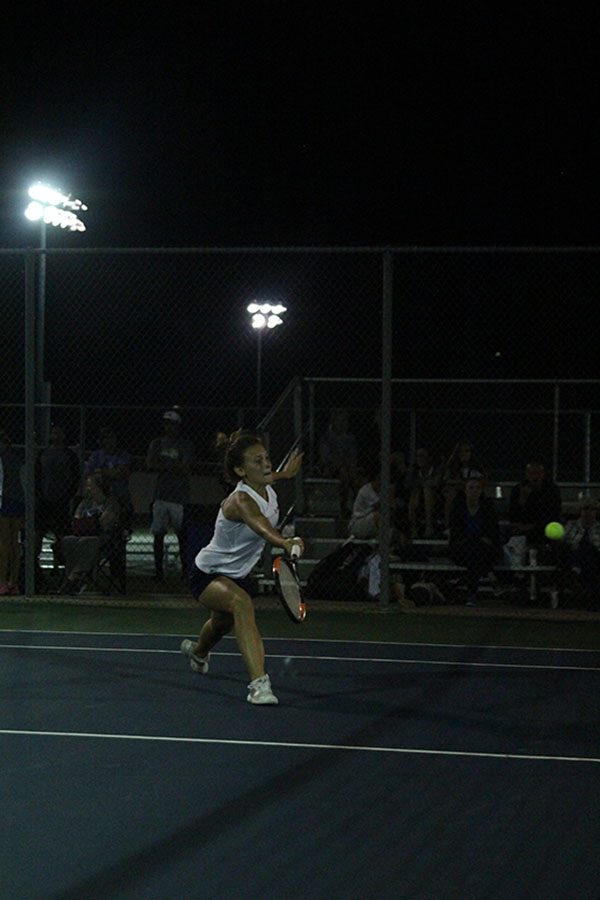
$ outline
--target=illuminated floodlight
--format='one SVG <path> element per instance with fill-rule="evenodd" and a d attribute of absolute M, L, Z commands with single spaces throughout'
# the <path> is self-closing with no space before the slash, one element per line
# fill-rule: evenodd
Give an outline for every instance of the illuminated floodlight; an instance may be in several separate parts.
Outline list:
<path fill-rule="evenodd" d="M 85 231 L 85 226 L 82 220 L 77 216 L 75 211 L 87 210 L 87 206 L 78 199 L 73 199 L 69 196 L 40 182 L 36 182 L 29 187 L 28 194 L 32 201 L 25 211 L 25 216 L 31 221 L 42 221 L 47 225 L 51 225 L 72 231 Z"/>
<path fill-rule="evenodd" d="M 251 326 L 255 331 L 257 338 L 256 396 L 256 404 L 257 418 L 261 412 L 262 355 L 262 348 L 263 332 L 265 328 L 271 330 L 284 323 L 280 315 L 287 311 L 286 307 L 280 303 L 274 304 L 251 301 L 246 308 L 251 317 Z"/>
<path fill-rule="evenodd" d="M 36 201 L 31 201 L 28 205 L 25 211 L 25 216 L 31 221 L 38 221 L 42 219 L 44 214 L 44 206 L 40 203 Z"/>
<path fill-rule="evenodd" d="M 264 315 L 268 315 L 272 313 L 276 315 L 279 315 L 287 310 L 287 308 L 281 304 L 272 305 L 269 303 L 260 303 L 252 302 L 247 306 L 247 310 L 251 315 L 259 312 Z"/>
<path fill-rule="evenodd" d="M 78 199 L 72 199 L 70 195 L 66 195 L 60 191 L 54 189 L 40 182 L 36 182 L 28 188 L 28 194 L 32 200 L 36 200 L 42 203 L 55 206 L 61 206 L 68 209 L 75 210 L 87 210 L 87 206 Z"/>

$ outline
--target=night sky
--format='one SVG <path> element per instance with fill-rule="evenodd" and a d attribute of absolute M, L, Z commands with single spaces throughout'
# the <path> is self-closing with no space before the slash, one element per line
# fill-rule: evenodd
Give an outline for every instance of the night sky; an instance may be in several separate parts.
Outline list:
<path fill-rule="evenodd" d="M 577 5 L 520 10 L 463 4 L 444 13 L 435 5 L 368 4 L 352 11 L 347 3 L 208 1 L 196 10 L 174 4 L 96 8 L 94 4 L 20 5 L 15 20 L 3 24 L 2 148 L 0 247 L 24 246 L 32 240 L 30 226 L 22 218 L 23 192 L 32 178 L 48 178 L 88 203 L 87 234 L 63 236 L 64 245 L 88 246 L 365 245 L 588 245 L 597 243 L 598 90 L 596 32 Z"/>
<path fill-rule="evenodd" d="M 596 246 L 598 242 L 598 84 L 596 31 L 579 7 L 499 8 L 463 4 L 441 12 L 437 5 L 368 4 L 352 10 L 347 3 L 222 1 L 190 7 L 163 3 L 112 8 L 63 2 L 49 10 L 27 3 L 3 26 L 0 248 L 37 246 L 38 235 L 22 214 L 30 181 L 44 179 L 88 203 L 85 234 L 49 233 L 49 247 L 133 247 Z M 398 377 L 596 377 L 597 340 L 588 322 L 598 295 L 600 256 L 582 262 L 533 261 L 524 272 L 517 259 L 439 259 L 397 270 L 393 374 Z M 292 375 L 380 375 L 379 280 L 351 276 L 312 259 L 298 269 L 275 266 L 280 299 L 290 303 L 292 345 L 265 352 L 265 391 L 270 401 Z M 47 364 L 54 387 L 81 362 L 81 339 L 94 327 L 93 350 L 101 360 L 114 351 L 116 334 L 124 347 L 110 371 L 129 397 L 159 397 L 159 388 L 142 371 L 134 383 L 123 377 L 132 355 L 131 329 L 102 329 L 111 306 L 133 317 L 135 300 L 149 319 L 148 295 L 140 296 L 135 275 L 123 291 L 107 287 L 101 299 L 87 293 L 91 315 L 82 316 L 77 283 L 71 281 L 72 316 L 65 290 L 48 326 Z M 269 286 L 269 277 L 237 262 L 205 285 L 194 295 L 177 320 L 186 361 L 201 340 L 210 351 L 199 357 L 209 376 L 220 376 L 222 335 L 206 332 L 196 298 L 210 295 L 211 308 L 238 303 L 240 320 L 227 326 L 232 357 L 246 369 L 243 377 L 233 368 L 227 399 L 237 393 L 241 378 L 250 400 L 253 392 L 254 341 L 242 316 L 247 295 Z M 357 283 L 375 313 L 344 335 L 335 312 L 355 300 Z M 168 397 L 197 395 L 186 363 L 180 383 L 161 382 Z M 116 268 L 98 266 L 81 283 L 106 286 L 121 278 Z M 117 399 L 120 392 L 87 368 L 85 383 Z M 162 274 L 183 298 L 184 276 L 165 267 Z M 68 403 L 83 380 L 70 374 Z M 222 381 L 216 380 L 204 393 L 216 401 Z M 167 344 L 176 332 L 166 328 Z"/>

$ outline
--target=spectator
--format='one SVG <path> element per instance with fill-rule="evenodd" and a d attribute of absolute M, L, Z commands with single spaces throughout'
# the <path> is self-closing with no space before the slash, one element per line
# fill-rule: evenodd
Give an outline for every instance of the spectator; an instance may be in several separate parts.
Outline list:
<path fill-rule="evenodd" d="M 449 529 L 450 512 L 454 499 L 459 491 L 464 491 L 466 480 L 470 477 L 485 476 L 485 469 L 479 460 L 475 458 L 470 441 L 462 440 L 456 444 L 453 451 L 447 461 L 444 470 L 442 480 L 442 492 L 444 499 L 444 518 L 445 528 Z"/>
<path fill-rule="evenodd" d="M 36 481 L 37 503 L 36 530 L 36 559 L 40 554 L 44 537 L 48 534 L 52 534 L 58 542 L 69 532 L 74 503 L 80 489 L 80 467 L 78 458 L 74 451 L 67 446 L 64 429 L 59 425 L 55 424 L 51 426 L 49 446 L 41 451 L 36 462 Z"/>
<path fill-rule="evenodd" d="M 598 502 L 588 496 L 581 501 L 579 518 L 567 522 L 563 541 L 558 546 L 558 558 L 562 574 L 561 578 L 563 590 L 567 587 L 575 594 L 588 598 L 591 605 L 597 608 L 600 604 L 600 524 L 598 520 Z"/>
<path fill-rule="evenodd" d="M 354 501 L 352 513 L 349 524 L 349 531 L 351 535 L 360 540 L 369 540 L 379 535 L 380 514 L 379 512 L 381 480 L 379 470 L 372 470 L 366 483 L 359 488 Z"/>
<path fill-rule="evenodd" d="M 499 561 L 502 551 L 502 544 L 498 518 L 493 499 L 483 496 L 483 479 L 479 477 L 469 477 L 465 483 L 464 491 L 457 492 L 450 513 L 449 555 L 455 563 L 467 568 L 467 605 L 476 605 L 479 582 L 484 575 L 491 573 L 493 582 L 497 583 L 492 571 L 495 564 Z"/>
<path fill-rule="evenodd" d="M 75 512 L 71 529 L 73 533 L 62 538 L 60 543 L 61 553 L 65 561 L 66 578 L 60 590 L 61 593 L 73 595 L 83 590 L 87 576 L 93 569 L 97 561 L 101 549 L 106 546 L 114 535 L 120 514 L 119 503 L 111 493 L 109 481 L 98 474 L 92 474 L 85 479 L 83 497 Z"/>
<path fill-rule="evenodd" d="M 511 535 L 525 536 L 529 546 L 541 549 L 549 546 L 544 534 L 545 527 L 549 522 L 561 520 L 561 497 L 559 487 L 547 476 L 544 464 L 534 458 L 526 465 L 523 481 L 512 488 L 509 503 L 509 519 L 511 527 Z"/>
<path fill-rule="evenodd" d="M 339 409 L 333 411 L 329 425 L 320 442 L 319 453 L 321 471 L 324 477 L 340 479 L 340 500 L 342 515 L 352 511 L 350 503 L 356 492 L 358 448 L 355 436 L 348 431 L 348 416 L 345 410 Z"/>
<path fill-rule="evenodd" d="M 133 524 L 133 507 L 129 491 L 129 477 L 131 473 L 131 461 L 129 453 L 125 450 L 119 448 L 116 434 L 112 428 L 106 427 L 100 429 L 100 447 L 92 452 L 84 467 L 84 476 L 96 474 L 107 480 L 112 495 L 118 501 L 121 511 L 121 523 L 126 530 L 130 532 Z"/>
<path fill-rule="evenodd" d="M 21 477 L 22 459 L 12 446 L 10 435 L 5 430 L 0 430 L 0 595 L 15 595 L 20 593 L 19 580 L 21 556 L 19 538 L 19 534 L 24 522 L 24 495 Z"/>
<path fill-rule="evenodd" d="M 435 523 L 440 500 L 441 471 L 427 448 L 420 448 L 416 450 L 415 461 L 408 471 L 405 484 L 408 494 L 408 515 L 411 538 L 416 538 L 424 526 L 424 537 L 433 538 L 436 532 Z"/>
<path fill-rule="evenodd" d="M 155 572 L 157 580 L 164 581 L 164 537 L 171 526 L 178 539 L 182 572 L 185 576 L 184 505 L 189 502 L 191 472 L 194 464 L 194 448 L 192 442 L 180 436 L 181 416 L 176 410 L 169 410 L 163 414 L 164 435 L 152 440 L 148 448 L 146 462 L 148 471 L 157 473 L 157 477 L 152 512 L 151 530 L 154 537 L 154 554 Z"/>
<path fill-rule="evenodd" d="M 380 470 L 372 468 L 365 483 L 358 489 L 353 506 L 352 513 L 348 528 L 351 535 L 358 540 L 379 539 L 380 521 L 380 497 L 381 485 Z M 390 521 L 392 532 L 391 536 L 393 544 L 406 539 L 400 534 L 398 526 L 398 502 L 395 496 L 395 485 L 392 478 L 390 483 L 391 499 L 391 512 Z"/>

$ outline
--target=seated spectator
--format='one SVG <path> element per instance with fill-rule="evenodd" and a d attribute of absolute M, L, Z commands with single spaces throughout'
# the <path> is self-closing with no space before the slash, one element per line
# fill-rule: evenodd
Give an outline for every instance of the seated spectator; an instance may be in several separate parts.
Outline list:
<path fill-rule="evenodd" d="M 457 493 L 464 490 L 466 480 L 470 477 L 485 476 L 486 472 L 482 464 L 474 455 L 472 445 L 468 440 L 458 441 L 445 465 L 442 480 L 442 492 L 444 499 L 444 518 L 445 528 L 449 529 L 450 510 Z"/>
<path fill-rule="evenodd" d="M 68 533 L 73 512 L 73 507 L 80 488 L 80 468 L 78 458 L 74 451 L 67 446 L 64 429 L 58 423 L 51 426 L 49 445 L 39 453 L 36 462 L 36 559 L 40 554 L 44 537 L 50 533 L 59 541 Z"/>
<path fill-rule="evenodd" d="M 129 453 L 125 450 L 119 448 L 116 435 L 113 429 L 105 427 L 100 430 L 100 447 L 92 452 L 84 467 L 84 476 L 95 474 L 105 479 L 109 485 L 112 496 L 116 498 L 120 506 L 121 512 L 121 523 L 126 530 L 131 531 L 133 523 L 133 507 L 129 491 L 129 479 L 131 472 L 131 461 Z"/>
<path fill-rule="evenodd" d="M 579 518 L 566 522 L 564 540 L 558 544 L 558 559 L 562 572 L 562 589 L 567 588 L 581 599 L 582 593 L 589 601 L 588 605 L 598 608 L 600 604 L 600 524 L 598 520 L 598 502 L 588 496 L 581 501 Z"/>
<path fill-rule="evenodd" d="M 80 592 L 85 585 L 86 578 L 94 568 L 101 550 L 107 545 L 114 536 L 119 522 L 120 510 L 119 504 L 110 491 L 110 486 L 106 478 L 98 475 L 90 475 L 85 480 L 83 497 L 76 510 L 72 523 L 72 534 L 63 537 L 60 543 L 61 553 L 65 562 L 66 578 L 59 592 L 72 595 Z"/>
<path fill-rule="evenodd" d="M 349 533 L 359 540 L 369 540 L 379 535 L 380 514 L 379 512 L 381 479 L 379 471 L 372 470 L 368 479 L 358 490 L 354 501 L 352 513 L 349 524 Z"/>
<path fill-rule="evenodd" d="M 435 525 L 440 499 L 441 472 L 428 448 L 420 448 L 416 451 L 415 462 L 410 468 L 406 477 L 405 486 L 408 493 L 408 514 L 410 535 L 413 539 L 419 536 L 421 530 L 424 525 L 424 537 L 434 537 L 436 533 Z"/>
<path fill-rule="evenodd" d="M 351 499 L 356 495 L 356 483 L 358 452 L 356 437 L 348 431 L 349 425 L 347 413 L 343 409 L 333 410 L 329 426 L 320 441 L 319 450 L 320 467 L 323 477 L 340 479 L 340 502 L 343 515 L 351 511 Z"/>
<path fill-rule="evenodd" d="M 471 477 L 465 483 L 465 490 L 457 492 L 450 513 L 449 555 L 455 563 L 467 567 L 467 605 L 476 605 L 478 585 L 482 577 L 491 573 L 495 585 L 496 581 L 492 571 L 494 566 L 499 562 L 502 552 L 502 545 L 498 518 L 493 499 L 483 496 L 483 478 Z"/>
<path fill-rule="evenodd" d="M 21 554 L 19 535 L 24 523 L 25 504 L 21 475 L 22 460 L 19 454 L 13 449 L 10 436 L 6 430 L 0 430 L 0 595 L 15 595 L 20 593 L 19 581 Z"/>
<path fill-rule="evenodd" d="M 548 542 L 544 534 L 545 526 L 552 521 L 559 521 L 561 516 L 561 499 L 560 490 L 547 474 L 544 465 L 539 461 L 534 459 L 526 465 L 523 481 L 512 487 L 509 503 L 509 518 L 511 529 L 511 535 L 521 535 L 526 537 L 528 547 L 548 548 Z"/>

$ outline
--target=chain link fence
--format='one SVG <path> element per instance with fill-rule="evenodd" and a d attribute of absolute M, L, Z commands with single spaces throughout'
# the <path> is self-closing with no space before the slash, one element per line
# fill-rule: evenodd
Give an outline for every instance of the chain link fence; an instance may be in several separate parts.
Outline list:
<path fill-rule="evenodd" d="M 595 338 L 584 311 L 594 307 L 599 258 L 595 250 L 385 250 L 374 248 L 147 249 L 0 251 L 0 287 L 3 299 L 0 422 L 24 460 L 28 424 L 35 437 L 24 479 L 29 520 L 40 506 L 40 483 L 32 462 L 50 442 L 53 424 L 60 426 L 78 461 L 80 480 L 73 502 L 80 496 L 86 467 L 109 429 L 128 460 L 128 486 L 133 512 L 126 556 L 127 594 L 186 595 L 180 556 L 187 554 L 171 526 L 166 533 L 164 579 L 157 587 L 154 538 L 151 527 L 156 475 L 147 470 L 150 442 L 164 434 L 163 412 L 174 408 L 181 417 L 180 435 L 194 446 L 185 515 L 194 544 L 205 538 L 225 491 L 216 436 L 240 428 L 261 429 L 277 467 L 296 444 L 305 449 L 304 477 L 278 485 L 281 509 L 300 532 L 306 518 L 336 518 L 333 540 L 345 538 L 357 490 L 383 462 L 382 498 L 398 483 L 398 465 L 412 466 L 423 447 L 442 472 L 458 443 L 468 442 L 487 477 L 487 491 L 496 503 L 506 539 L 510 536 L 508 497 L 530 462 L 540 460 L 563 494 L 563 520 L 576 518 L 581 497 L 598 496 L 600 481 L 599 387 L 590 368 Z M 357 470 L 345 494 L 322 459 L 322 441 L 335 411 L 343 411 L 357 445 Z M 20 576 L 27 593 L 56 592 L 56 535 L 47 532 L 40 550 L 31 522 L 28 542 L 36 546 Z M 285 305 L 281 327 L 254 331 L 246 307 L 253 302 Z M 448 531 L 442 498 L 430 533 L 408 535 L 423 561 L 426 539 L 447 551 Z M 398 557 L 392 518 L 384 511 L 381 541 L 384 569 Z M 311 549 L 312 562 L 335 545 L 325 538 Z M 578 609 L 593 605 L 584 592 L 570 603 Z M 381 597 L 388 603 L 390 586 L 384 574 Z"/>

